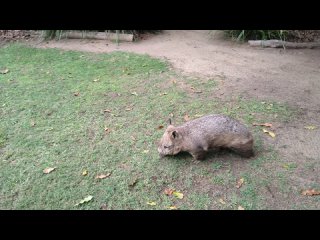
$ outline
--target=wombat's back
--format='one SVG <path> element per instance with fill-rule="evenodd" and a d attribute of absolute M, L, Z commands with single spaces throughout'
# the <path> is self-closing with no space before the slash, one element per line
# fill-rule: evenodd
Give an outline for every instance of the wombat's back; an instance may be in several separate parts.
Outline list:
<path fill-rule="evenodd" d="M 183 128 L 186 133 L 190 136 L 196 137 L 201 135 L 203 137 L 207 135 L 211 135 L 230 134 L 242 135 L 244 137 L 248 137 L 251 135 L 245 125 L 234 119 L 228 116 L 220 114 L 213 114 L 209 115 L 196 119 L 192 120 L 183 124 L 178 128 Z"/>

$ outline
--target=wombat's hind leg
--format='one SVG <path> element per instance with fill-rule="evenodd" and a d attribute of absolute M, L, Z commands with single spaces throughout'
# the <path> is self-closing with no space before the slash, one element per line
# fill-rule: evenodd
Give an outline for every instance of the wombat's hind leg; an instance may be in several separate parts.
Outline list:
<path fill-rule="evenodd" d="M 251 150 L 236 150 L 234 151 L 242 157 L 249 158 L 254 156 L 254 152 L 251 148 Z"/>

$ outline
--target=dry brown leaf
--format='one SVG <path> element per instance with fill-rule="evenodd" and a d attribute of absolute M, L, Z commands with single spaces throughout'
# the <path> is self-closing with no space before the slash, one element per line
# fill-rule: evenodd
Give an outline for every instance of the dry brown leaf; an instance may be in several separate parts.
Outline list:
<path fill-rule="evenodd" d="M 190 87 L 191 90 L 195 90 L 195 88 L 194 87 Z"/>
<path fill-rule="evenodd" d="M 88 173 L 87 169 L 86 171 L 85 169 L 82 173 L 83 176 L 86 176 Z"/>
<path fill-rule="evenodd" d="M 150 150 L 144 150 L 143 153 L 147 154 L 149 151 Z"/>
<path fill-rule="evenodd" d="M 184 119 L 186 122 L 190 120 L 190 118 L 187 113 L 184 117 Z"/>
<path fill-rule="evenodd" d="M 74 95 L 75 96 L 79 96 L 80 93 L 79 92 L 75 92 Z"/>
<path fill-rule="evenodd" d="M 136 141 L 136 138 L 133 136 L 131 136 L 131 139 L 134 141 Z"/>
<path fill-rule="evenodd" d="M 175 114 L 171 113 L 168 115 L 172 118 L 175 116 L 173 115 Z"/>
<path fill-rule="evenodd" d="M 100 80 L 99 78 L 95 79 L 94 78 L 93 82 L 96 82 Z"/>
<path fill-rule="evenodd" d="M 133 182 L 132 180 L 130 184 L 129 182 L 129 187 L 131 187 L 131 188 L 135 186 L 137 183 L 139 179 L 140 178 L 135 178 L 134 180 L 133 178 Z"/>
<path fill-rule="evenodd" d="M 156 204 L 156 202 L 147 202 L 147 204 L 151 206 L 155 206 Z"/>
<path fill-rule="evenodd" d="M 226 202 L 221 198 L 220 197 L 219 202 L 222 204 L 226 204 Z"/>
<path fill-rule="evenodd" d="M 106 204 L 102 204 L 100 207 L 101 210 L 109 210 Z"/>
<path fill-rule="evenodd" d="M 246 210 L 241 206 L 239 204 L 238 209 L 239 210 Z"/>
<path fill-rule="evenodd" d="M 244 179 L 242 178 L 238 180 L 237 183 L 236 187 L 239 189 L 243 184 L 244 183 Z"/>
<path fill-rule="evenodd" d="M 175 190 L 173 189 L 168 188 L 170 189 L 165 189 L 164 192 L 164 194 L 169 196 L 172 195 Z"/>
<path fill-rule="evenodd" d="M 7 74 L 9 71 L 9 69 L 2 69 L 4 70 L 0 70 L 0 73 L 3 74 Z"/>
<path fill-rule="evenodd" d="M 169 206 L 168 209 L 172 210 L 176 210 L 179 209 L 175 206 Z"/>
<path fill-rule="evenodd" d="M 160 94 L 162 95 L 160 96 L 167 95 L 167 92 L 165 92 Z"/>
<path fill-rule="evenodd" d="M 96 175 L 96 179 L 104 179 L 110 176 L 111 174 L 112 173 L 108 173 L 106 174 L 101 174 L 97 176 Z"/>
<path fill-rule="evenodd" d="M 106 133 L 110 131 L 109 128 L 105 127 L 104 130 Z"/>
<path fill-rule="evenodd" d="M 47 168 L 43 170 L 43 173 L 48 174 L 56 169 L 55 167 L 51 168 Z"/>
<path fill-rule="evenodd" d="M 110 113 L 112 111 L 108 109 L 105 109 L 104 112 L 106 112 Z"/>
<path fill-rule="evenodd" d="M 172 81 L 173 84 L 176 84 L 177 82 L 174 78 Z"/>
<path fill-rule="evenodd" d="M 127 108 L 124 110 L 129 111 L 133 110 L 131 109 L 133 108 Z"/>
<path fill-rule="evenodd" d="M 164 126 L 161 125 L 157 127 L 158 130 L 162 129 Z"/>
<path fill-rule="evenodd" d="M 30 122 L 32 123 L 30 123 L 32 127 L 33 127 L 37 124 L 33 121 Z"/>
<path fill-rule="evenodd" d="M 318 127 L 314 126 L 310 125 L 311 126 L 305 126 L 304 128 L 309 130 L 313 130 L 317 128 Z"/>
<path fill-rule="evenodd" d="M 139 95 L 135 92 L 133 92 L 130 94 L 137 96 Z"/>
<path fill-rule="evenodd" d="M 318 191 L 314 189 L 310 189 L 308 190 L 302 191 L 302 195 L 309 196 L 311 196 L 320 195 L 320 191 Z"/>
<path fill-rule="evenodd" d="M 262 132 L 267 133 L 273 138 L 275 137 L 275 133 L 272 132 L 265 129 L 262 130 L 264 131 Z"/>
<path fill-rule="evenodd" d="M 77 206 L 88 202 L 92 200 L 93 198 L 94 197 L 90 195 L 88 196 L 79 202 L 80 203 L 75 204 L 75 206 Z"/>
<path fill-rule="evenodd" d="M 179 199 L 183 199 L 184 196 L 183 193 L 177 191 L 173 191 L 172 195 L 178 198 Z"/>
<path fill-rule="evenodd" d="M 270 123 L 261 123 L 263 124 L 256 123 L 251 124 L 254 126 L 261 126 L 272 127 L 272 124 Z"/>

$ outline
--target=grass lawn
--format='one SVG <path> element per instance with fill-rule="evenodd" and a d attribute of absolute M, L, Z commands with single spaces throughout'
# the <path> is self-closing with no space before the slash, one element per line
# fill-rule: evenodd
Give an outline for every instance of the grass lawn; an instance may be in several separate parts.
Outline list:
<path fill-rule="evenodd" d="M 218 83 L 213 79 L 202 79 L 174 72 L 166 62 L 143 55 L 120 52 L 105 54 L 98 54 L 50 49 L 36 49 L 16 44 L 0 47 L 0 70 L 6 69 L 10 70 L 5 74 L 0 74 L 0 209 L 99 209 L 103 206 L 108 209 L 167 209 L 171 206 L 175 206 L 179 209 L 237 209 L 239 205 L 246 209 L 268 209 L 268 198 L 263 186 L 275 185 L 285 194 L 287 187 L 287 169 L 274 170 L 280 165 L 277 153 L 265 143 L 264 138 L 273 141 L 271 137 L 262 132 L 262 127 L 252 127 L 252 122 L 288 121 L 293 112 L 287 107 L 278 103 L 262 102 L 237 96 L 226 97 L 222 100 L 213 96 Z M 160 160 L 157 151 L 156 143 L 162 135 L 168 118 L 172 117 L 176 124 L 183 124 L 186 113 L 191 119 L 209 113 L 226 113 L 239 119 L 249 126 L 255 135 L 257 156 L 253 159 L 243 159 L 229 152 L 212 154 L 211 158 L 199 164 L 192 164 L 190 155 L 186 154 Z M 183 199 L 163 194 L 166 188 L 173 188 L 184 194 Z M 91 201 L 75 206 L 87 196 L 93 196 Z M 245 179 L 242 188 L 236 188 L 236 183 L 241 178 Z M 43 169 L 54 166 L 55 170 L 48 174 L 44 174 Z M 102 180 L 95 177 L 102 174 L 110 175 Z M 146 202 L 156 203 L 150 205 Z"/>

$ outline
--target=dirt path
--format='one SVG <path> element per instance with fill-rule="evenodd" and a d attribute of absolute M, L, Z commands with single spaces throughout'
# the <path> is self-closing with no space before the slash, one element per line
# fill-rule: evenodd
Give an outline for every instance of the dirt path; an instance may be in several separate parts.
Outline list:
<path fill-rule="evenodd" d="M 95 52 L 126 51 L 145 54 L 166 59 L 171 63 L 173 67 L 183 72 L 196 74 L 201 76 L 220 77 L 224 83 L 219 89 L 227 95 L 237 95 L 241 94 L 249 98 L 253 97 L 257 99 L 282 102 L 303 112 L 297 119 L 293 119 L 287 126 L 281 126 L 277 131 L 277 138 L 274 143 L 275 147 L 280 151 L 282 158 L 286 158 L 290 162 L 296 162 L 298 166 L 297 172 L 290 180 L 297 189 L 320 183 L 320 150 L 319 146 L 320 140 L 320 49 L 291 50 L 251 48 L 244 44 L 235 43 L 224 39 L 218 31 L 199 31 L 166 31 L 158 35 L 147 35 L 143 41 L 132 43 L 121 43 L 118 47 L 115 43 L 100 41 L 78 40 L 64 40 L 38 44 L 37 47 L 50 48 L 58 48 L 70 50 L 77 50 Z M 317 125 L 318 129 L 310 131 L 303 128 L 307 125 Z M 314 163 L 307 172 L 303 166 L 311 162 Z"/>

